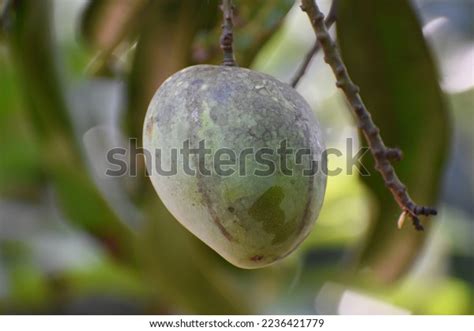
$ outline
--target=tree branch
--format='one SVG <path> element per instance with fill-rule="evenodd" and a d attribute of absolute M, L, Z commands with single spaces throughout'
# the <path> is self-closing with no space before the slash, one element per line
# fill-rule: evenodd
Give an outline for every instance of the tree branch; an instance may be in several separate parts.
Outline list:
<path fill-rule="evenodd" d="M 308 51 L 299 67 L 296 72 L 290 83 L 290 85 L 294 88 L 296 87 L 306 72 L 314 56 L 319 52 L 320 48 L 320 44 L 317 39 L 312 47 L 312 48 Z M 329 30 L 336 20 L 336 14 L 337 4 L 338 0 L 333 0 L 330 10 L 325 20 L 326 27 Z"/>
<path fill-rule="evenodd" d="M 223 18 L 222 31 L 220 39 L 220 46 L 223 52 L 224 57 L 223 60 L 223 65 L 228 66 L 237 66 L 233 51 L 233 12 L 234 8 L 231 0 L 222 0 L 221 8 L 223 13 Z"/>
<path fill-rule="evenodd" d="M 409 215 L 412 219 L 415 229 L 421 231 L 423 227 L 418 216 L 423 215 L 427 216 L 438 214 L 434 208 L 420 206 L 413 202 L 409 195 L 405 186 L 397 176 L 393 167 L 391 161 L 401 159 L 402 155 L 400 150 L 386 147 L 379 133 L 379 129 L 374 123 L 369 112 L 363 102 L 360 95 L 358 86 L 353 83 L 343 62 L 334 42 L 329 34 L 324 21 L 324 16 L 318 7 L 314 0 L 302 0 L 301 8 L 308 16 L 325 56 L 325 61 L 332 69 L 337 80 L 336 85 L 342 90 L 348 101 L 357 120 L 359 126 L 368 144 L 375 161 L 375 168 L 381 175 L 387 187 L 402 210 L 402 213 Z M 404 221 L 399 221 L 400 226 Z"/>

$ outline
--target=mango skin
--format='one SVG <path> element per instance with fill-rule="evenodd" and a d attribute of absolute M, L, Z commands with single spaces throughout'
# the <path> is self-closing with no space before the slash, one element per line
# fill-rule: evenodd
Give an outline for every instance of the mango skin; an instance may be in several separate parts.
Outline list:
<path fill-rule="evenodd" d="M 228 261 L 238 267 L 252 269 L 266 266 L 287 256 L 308 236 L 318 216 L 323 201 L 326 185 L 324 145 L 319 125 L 309 105 L 293 88 L 268 75 L 243 68 L 206 65 L 198 65 L 183 69 L 167 79 L 157 91 L 151 102 L 144 121 L 143 146 L 154 155 L 147 166 L 153 186 L 167 208 L 181 224 Z M 211 156 L 205 159 L 206 169 L 212 170 L 210 176 L 199 174 L 191 176 L 184 173 L 180 150 L 186 140 L 190 141 L 191 148 L 198 146 L 199 141 L 204 141 L 206 148 L 212 149 L 212 155 L 220 148 L 230 148 L 238 155 L 245 148 L 270 148 L 276 151 L 282 140 L 286 140 L 288 147 L 296 150 L 302 148 L 311 150 L 311 157 L 303 158 L 302 164 L 291 163 L 295 155 L 287 156 L 289 167 L 297 170 L 291 177 L 280 172 L 279 158 L 271 159 L 277 162 L 277 171 L 269 176 L 257 176 L 253 170 L 266 168 L 256 164 L 253 157 L 243 158 L 246 171 L 244 177 L 238 172 L 243 168 L 235 166 L 236 174 L 223 176 L 216 173 Z M 172 168 L 171 148 L 178 149 L 177 176 L 163 176 L 157 173 L 156 163 L 160 161 L 161 169 L 168 170 Z M 302 169 L 309 169 L 312 160 L 317 162 L 320 169 L 312 176 L 303 175 Z M 197 169 L 198 158 L 190 156 L 192 169 Z"/>

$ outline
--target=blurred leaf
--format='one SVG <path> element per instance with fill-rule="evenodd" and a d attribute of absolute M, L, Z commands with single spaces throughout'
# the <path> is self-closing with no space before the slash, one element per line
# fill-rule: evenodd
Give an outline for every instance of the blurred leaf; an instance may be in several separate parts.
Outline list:
<path fill-rule="evenodd" d="M 131 241 L 131 234 L 100 194 L 89 175 L 83 159 L 80 144 L 76 139 L 63 92 L 62 82 L 58 73 L 55 52 L 55 45 L 51 31 L 51 20 L 50 16 L 52 9 L 50 1 L 42 1 L 27 0 L 15 3 L 15 15 L 9 38 L 9 43 L 16 68 L 21 81 L 27 103 L 26 111 L 34 126 L 41 148 L 41 158 L 46 171 L 53 180 L 59 199 L 66 214 L 73 222 L 89 231 L 101 240 L 110 251 L 117 256 L 129 257 L 134 253 L 130 247 Z"/>
<path fill-rule="evenodd" d="M 89 0 L 88 4 L 83 14 L 80 27 L 82 36 L 90 46 L 100 49 L 110 49 L 115 47 L 128 36 L 133 25 L 140 17 L 141 10 L 147 4 L 148 0 Z"/>
<path fill-rule="evenodd" d="M 10 277 L 12 280 L 10 298 L 12 307 L 21 311 L 30 311 L 44 308 L 44 303 L 49 301 L 49 296 L 47 284 L 44 277 L 37 268 L 31 265 L 21 265 L 10 268 Z"/>
<path fill-rule="evenodd" d="M 39 161 L 39 150 L 34 138 L 28 118 L 21 110 L 21 94 L 18 87 L 17 75 L 11 67 L 11 63 L 5 55 L 0 53 L 0 153 L 3 157 L 0 157 L 0 195 L 11 197 L 36 197 L 38 194 L 38 187 L 42 177 Z"/>
<path fill-rule="evenodd" d="M 430 290 L 431 298 L 424 307 L 426 310 L 427 314 L 434 315 L 447 315 L 470 314 L 470 306 L 472 310 L 472 307 L 474 295 L 474 290 L 467 284 L 457 279 L 449 278 L 438 286 Z"/>
<path fill-rule="evenodd" d="M 446 157 L 449 139 L 449 122 L 448 115 L 438 83 L 437 73 L 416 16 L 408 0 L 394 1 L 363 0 L 358 1 L 343 0 L 340 4 L 338 15 L 337 33 L 341 51 L 351 76 L 361 89 L 361 95 L 380 130 L 383 138 L 388 146 L 399 147 L 404 151 L 404 159 L 395 168 L 400 178 L 406 185 L 415 202 L 424 205 L 434 205 L 437 200 L 444 161 Z M 414 231 L 408 224 L 401 232 L 396 228 L 396 221 L 401 211 L 385 186 L 379 174 L 375 172 L 371 157 L 366 163 L 373 175 L 363 179 L 372 192 L 375 201 L 372 226 L 360 254 L 359 267 L 371 267 L 377 279 L 387 282 L 398 278 L 404 273 L 418 255 L 428 232 L 422 233 Z M 429 231 L 429 222 L 436 222 L 436 217 L 426 223 Z"/>
<path fill-rule="evenodd" d="M 2 240 L 0 243 L 0 262 L 2 267 L 6 266 L 9 286 L 7 293 L 7 301 L 2 296 L 0 304 L 8 312 L 37 312 L 43 310 L 45 303 L 49 302 L 51 294 L 48 287 L 45 277 L 38 265 L 33 262 L 31 258 L 31 254 L 27 246 L 24 242 L 16 241 Z"/>
<path fill-rule="evenodd" d="M 249 0 L 241 2 L 238 13 L 236 31 L 236 43 L 235 47 L 237 51 L 237 58 L 241 66 L 248 67 L 252 62 L 258 52 L 278 28 L 289 11 L 294 6 L 294 1 L 290 0 L 266 1 L 258 1 Z"/>
<path fill-rule="evenodd" d="M 465 315 L 472 314 L 472 310 L 474 297 L 474 289 L 466 283 L 454 278 L 447 277 L 439 279 L 422 279 L 416 280 L 410 279 L 399 287 L 396 287 L 384 294 L 389 300 L 396 304 L 401 305 L 409 309 L 415 314 L 440 315 L 444 314 L 449 315 Z"/>
<path fill-rule="evenodd" d="M 80 28 L 82 37 L 90 47 L 99 52 L 93 61 L 91 71 L 97 73 L 101 73 L 108 68 L 111 63 L 109 63 L 114 52 L 119 46 L 139 30 L 144 13 L 143 10 L 150 0 L 90 0 L 83 14 Z"/>
<path fill-rule="evenodd" d="M 366 221 L 370 213 L 366 193 L 358 181 L 357 177 L 347 174 L 344 169 L 338 176 L 328 176 L 327 181 L 327 187 L 323 205 L 313 230 L 302 244 L 302 250 L 306 251 L 316 249 L 316 250 L 329 247 L 340 247 L 352 245 L 357 241 L 366 230 L 368 221 Z M 345 169 L 347 165 L 344 158 L 329 157 L 328 163 L 334 169 L 336 168 Z"/>
<path fill-rule="evenodd" d="M 234 29 L 234 50 L 238 64 L 243 67 L 249 67 L 259 51 L 278 29 L 286 15 L 295 3 L 291 0 L 264 1 L 246 0 L 234 1 L 235 6 Z M 206 31 L 202 31 L 197 37 L 194 43 L 193 61 L 200 63 L 209 63 L 220 64 L 222 61 L 222 56 L 219 44 L 219 39 L 221 32 L 221 18 L 213 28 Z"/>
<path fill-rule="evenodd" d="M 93 265 L 90 267 L 67 271 L 55 282 L 69 292 L 68 294 L 76 297 L 97 294 L 106 295 L 104 294 L 128 297 L 139 298 L 146 298 L 149 294 L 142 279 L 136 270 L 117 264 L 112 261 L 104 261 L 98 265 Z"/>

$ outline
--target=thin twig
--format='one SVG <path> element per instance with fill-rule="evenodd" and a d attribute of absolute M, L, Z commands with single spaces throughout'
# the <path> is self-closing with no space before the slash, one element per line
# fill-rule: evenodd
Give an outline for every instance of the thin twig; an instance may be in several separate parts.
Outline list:
<path fill-rule="evenodd" d="M 228 66 L 237 66 L 237 65 L 233 51 L 233 12 L 234 8 L 231 0 L 222 0 L 222 4 L 221 8 L 223 13 L 223 17 L 222 32 L 220 39 L 220 46 L 223 52 L 223 65 Z"/>
<path fill-rule="evenodd" d="M 380 135 L 378 127 L 374 123 L 369 112 L 363 102 L 360 95 L 358 86 L 353 83 L 343 62 L 334 42 L 329 34 L 324 21 L 324 16 L 318 7 L 314 0 L 302 0 L 301 9 L 307 13 L 325 56 L 325 61 L 332 69 L 337 80 L 336 84 L 344 93 L 356 117 L 359 127 L 362 131 L 369 146 L 375 161 L 375 168 L 381 175 L 386 185 L 391 192 L 402 211 L 411 217 L 416 230 L 424 230 L 418 217 L 420 215 L 430 216 L 438 214 L 434 208 L 426 207 L 415 204 L 409 195 L 405 186 L 397 176 L 393 167 L 391 161 L 401 159 L 402 155 L 400 150 L 386 147 Z"/>
<path fill-rule="evenodd" d="M 296 87 L 306 72 L 312 60 L 320 50 L 320 44 L 317 39 L 314 44 L 304 57 L 303 61 L 300 65 L 291 81 L 290 85 L 294 88 Z M 327 16 L 325 22 L 327 29 L 330 29 L 333 24 L 335 23 L 336 19 L 336 14 L 337 4 L 338 0 L 333 0 L 331 7 Z"/>

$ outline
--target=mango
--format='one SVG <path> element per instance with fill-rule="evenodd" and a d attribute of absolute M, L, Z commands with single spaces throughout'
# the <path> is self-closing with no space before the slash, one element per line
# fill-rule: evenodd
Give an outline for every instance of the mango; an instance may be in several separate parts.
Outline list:
<path fill-rule="evenodd" d="M 143 146 L 147 152 L 147 169 L 154 188 L 166 207 L 180 223 L 229 262 L 238 267 L 252 269 L 269 265 L 292 253 L 309 234 L 317 218 L 322 205 L 326 186 L 326 166 L 325 147 L 320 127 L 308 103 L 291 87 L 268 75 L 244 68 L 208 65 L 198 65 L 183 69 L 170 77 L 159 87 L 149 106 L 144 123 Z"/>

